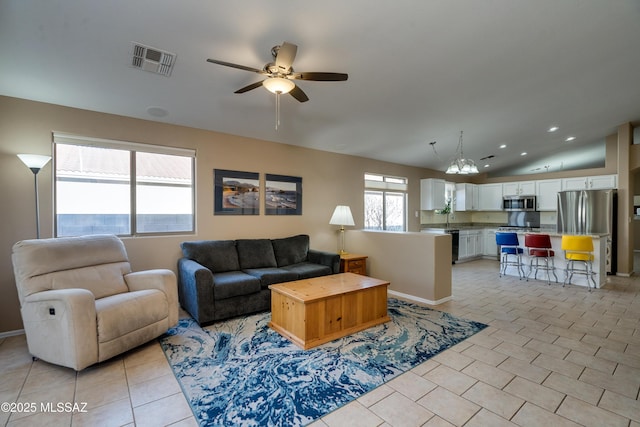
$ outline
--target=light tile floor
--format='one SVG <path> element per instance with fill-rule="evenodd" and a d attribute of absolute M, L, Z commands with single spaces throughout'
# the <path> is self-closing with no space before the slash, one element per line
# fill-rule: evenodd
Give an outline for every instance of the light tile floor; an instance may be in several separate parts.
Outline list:
<path fill-rule="evenodd" d="M 577 426 L 617 426 L 640 427 L 640 278 L 610 277 L 606 287 L 589 293 L 586 288 L 536 281 L 521 281 L 513 277 L 498 277 L 496 261 L 481 260 L 455 265 L 453 269 L 453 300 L 436 308 L 459 316 L 490 324 L 485 330 L 314 423 L 313 427 L 362 426 Z M 0 401 L 35 405 L 36 412 L 0 412 L 0 426 L 85 426 L 195 426 L 196 422 L 157 342 L 153 342 L 103 364 L 89 368 L 79 373 L 39 361 L 33 362 L 27 351 L 24 335 L 0 340 Z M 42 412 L 42 405 L 85 401 L 86 412 Z"/>

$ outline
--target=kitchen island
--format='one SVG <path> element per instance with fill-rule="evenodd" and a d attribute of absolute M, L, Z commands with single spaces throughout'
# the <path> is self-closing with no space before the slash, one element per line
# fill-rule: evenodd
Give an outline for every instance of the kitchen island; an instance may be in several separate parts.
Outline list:
<path fill-rule="evenodd" d="M 594 251 L 593 269 L 596 288 L 600 288 L 606 283 L 607 277 L 607 253 L 609 234 L 590 235 L 593 239 Z M 566 262 L 564 258 L 564 252 L 561 248 L 561 242 L 562 234 L 551 232 L 539 233 L 542 234 L 548 234 L 551 239 L 552 248 L 555 254 L 554 259 L 555 268 L 559 283 L 563 282 L 565 278 Z M 528 256 L 527 251 L 524 245 L 526 232 L 517 232 L 520 245 L 524 250 L 522 260 L 524 267 L 525 275 L 529 275 L 529 268 L 531 257 Z M 585 275 L 574 274 L 572 278 L 571 284 L 582 286 L 587 286 L 588 277 Z M 517 276 L 518 274 L 515 267 L 508 267 L 505 274 L 510 275 Z M 538 280 L 546 280 L 546 272 L 538 271 Z M 534 273 L 532 273 L 529 279 L 533 279 Z M 553 274 L 551 274 L 552 283 L 553 285 Z"/>

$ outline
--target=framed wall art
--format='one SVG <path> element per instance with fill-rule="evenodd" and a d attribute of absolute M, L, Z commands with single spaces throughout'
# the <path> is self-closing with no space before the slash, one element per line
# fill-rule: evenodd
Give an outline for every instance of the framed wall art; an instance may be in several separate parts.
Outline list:
<path fill-rule="evenodd" d="M 265 215 L 302 215 L 302 177 L 296 177 L 272 174 L 266 174 L 265 185 Z"/>
<path fill-rule="evenodd" d="M 214 169 L 214 215 L 258 215 L 260 206 L 260 192 L 259 173 Z"/>

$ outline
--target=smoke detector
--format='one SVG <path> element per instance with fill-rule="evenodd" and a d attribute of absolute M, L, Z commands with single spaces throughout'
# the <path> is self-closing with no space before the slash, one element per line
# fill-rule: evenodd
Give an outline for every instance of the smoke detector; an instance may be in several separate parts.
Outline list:
<path fill-rule="evenodd" d="M 134 41 L 132 44 L 132 50 L 131 67 L 140 69 L 162 75 L 166 76 L 170 76 L 175 62 L 175 54 L 158 49 L 143 45 Z"/>

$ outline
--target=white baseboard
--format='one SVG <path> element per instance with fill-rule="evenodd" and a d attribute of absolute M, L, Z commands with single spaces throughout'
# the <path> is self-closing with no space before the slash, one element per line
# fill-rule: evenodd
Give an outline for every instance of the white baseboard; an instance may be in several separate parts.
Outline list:
<path fill-rule="evenodd" d="M 418 302 L 429 305 L 433 305 L 435 306 L 449 301 L 453 298 L 451 296 L 434 301 L 399 292 L 391 290 L 388 290 L 388 294 L 410 300 Z"/>
<path fill-rule="evenodd" d="M 10 331 L 4 332 L 0 332 L 0 339 L 6 338 L 12 336 L 22 335 L 25 333 L 23 328 L 19 330 Z"/>

